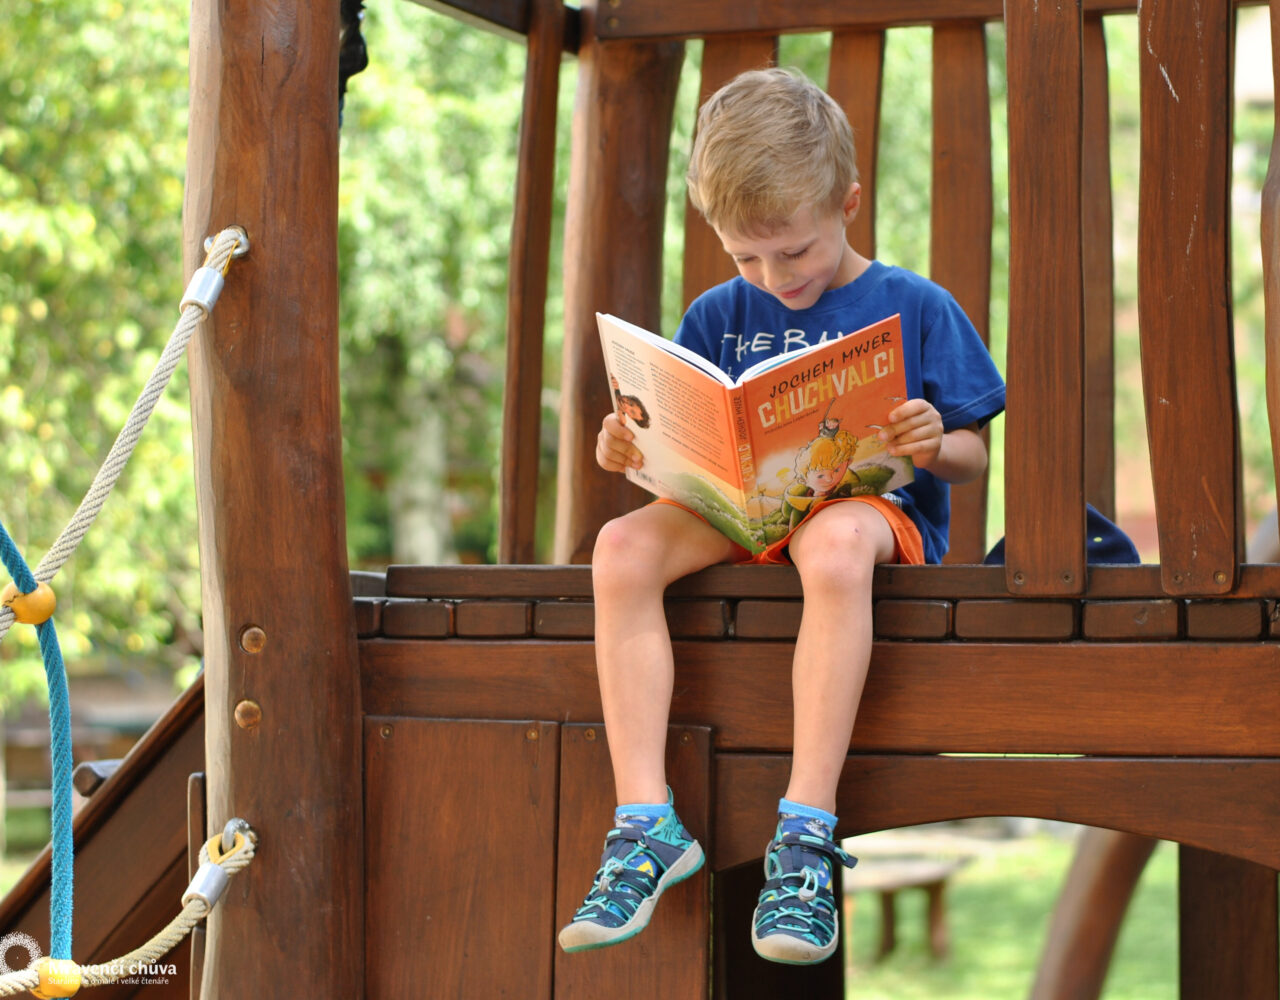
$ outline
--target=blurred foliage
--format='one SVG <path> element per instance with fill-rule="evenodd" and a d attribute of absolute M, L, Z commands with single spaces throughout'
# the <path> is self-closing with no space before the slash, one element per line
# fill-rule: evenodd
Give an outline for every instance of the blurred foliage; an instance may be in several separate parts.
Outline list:
<path fill-rule="evenodd" d="M 399 484 L 438 483 L 440 497 L 427 510 L 449 545 L 443 559 L 494 559 L 505 330 L 505 297 L 524 48 L 401 0 L 378 0 L 366 12 L 371 67 L 350 81 L 341 141 L 340 210 L 341 351 L 349 536 L 353 565 L 377 567 L 391 559 L 397 527 L 391 498 Z M 34 565 L 78 504 L 172 328 L 181 287 L 181 217 L 186 118 L 187 7 L 151 0 L 88 7 L 65 0 L 10 0 L 0 51 L 0 516 Z M 59 582 L 59 627 L 72 669 L 120 670 L 140 664 L 190 675 L 201 652 L 196 536 L 185 369 L 180 369 L 115 494 Z M 928 273 L 930 127 L 929 30 L 909 27 L 889 33 L 877 177 L 862 179 L 876 201 L 881 259 Z M 1234 256 L 1243 448 L 1251 514 L 1270 502 L 1272 482 L 1264 396 L 1257 205 L 1273 130 L 1270 107 L 1238 111 Z M 1132 16 L 1106 18 L 1111 70 L 1116 232 L 1119 451 L 1127 456 L 1145 449 L 1136 337 L 1137 40 Z M 550 552 L 563 305 L 559 221 L 563 215 L 575 64 L 563 66 L 544 372 L 539 548 Z M 683 179 L 699 90 L 700 45 L 690 43 L 678 94 L 672 145 L 662 327 L 673 332 L 680 312 L 680 235 L 685 203 Z M 991 334 L 994 355 L 1001 362 L 1008 315 L 1003 30 L 995 24 L 987 29 L 996 188 Z M 0 704 L 40 678 L 32 629 L 16 628 L 0 647 Z M 783 39 L 780 60 L 822 79 L 828 38 L 805 34 Z M 424 414 L 439 418 L 438 442 L 421 440 Z M 992 519 L 998 534 L 1000 495 L 997 436 Z"/>

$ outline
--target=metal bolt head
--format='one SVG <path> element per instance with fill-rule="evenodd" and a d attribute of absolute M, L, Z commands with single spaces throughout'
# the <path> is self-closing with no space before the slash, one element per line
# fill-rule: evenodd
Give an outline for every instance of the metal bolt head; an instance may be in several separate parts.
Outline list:
<path fill-rule="evenodd" d="M 596 731 L 592 728 L 588 728 L 584 734 L 584 739 L 587 741 L 594 741 L 596 738 Z"/>
<path fill-rule="evenodd" d="M 244 699 L 237 704 L 234 711 L 234 717 L 238 726 L 243 729 L 249 729 L 256 728 L 262 720 L 262 708 L 257 702 L 250 699 Z"/>
<path fill-rule="evenodd" d="M 394 732 L 392 724 L 385 724 L 380 727 L 380 736 L 384 739 L 390 739 Z"/>
<path fill-rule="evenodd" d="M 1221 584 L 1225 583 L 1228 578 L 1226 571 L 1219 570 L 1214 573 L 1214 579 L 1216 583 Z"/>
<path fill-rule="evenodd" d="M 536 741 L 539 737 L 539 733 L 537 727 L 530 727 L 526 732 L 526 739 L 530 741 Z"/>
<path fill-rule="evenodd" d="M 240 634 L 239 643 L 243 651 L 253 654 L 259 653 L 265 646 L 267 639 L 266 633 L 261 627 L 254 625 L 244 627 Z"/>

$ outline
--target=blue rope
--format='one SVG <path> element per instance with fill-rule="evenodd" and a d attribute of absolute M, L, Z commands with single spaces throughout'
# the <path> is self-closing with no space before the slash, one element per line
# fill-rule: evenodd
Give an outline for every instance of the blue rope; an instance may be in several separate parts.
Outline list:
<path fill-rule="evenodd" d="M 72 770 L 73 764 L 69 697 L 65 667 L 53 620 L 49 619 L 36 627 L 45 670 L 49 694 L 52 772 L 52 868 L 50 902 L 51 958 L 71 961 L 72 941 L 72 920 L 74 897 L 72 810 Z M 38 582 L 0 521 L 0 559 L 22 593 L 30 593 L 36 589 Z"/>

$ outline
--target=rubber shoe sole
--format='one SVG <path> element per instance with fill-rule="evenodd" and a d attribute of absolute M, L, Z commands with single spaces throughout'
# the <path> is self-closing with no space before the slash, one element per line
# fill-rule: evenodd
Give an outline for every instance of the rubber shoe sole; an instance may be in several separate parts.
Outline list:
<path fill-rule="evenodd" d="M 768 934 L 762 937 L 757 936 L 755 915 L 753 913 L 752 932 L 752 942 L 754 950 L 759 956 L 773 962 L 792 965 L 812 965 L 826 960 L 835 952 L 839 941 L 838 916 L 831 942 L 824 948 L 788 934 L 780 933 Z"/>
<path fill-rule="evenodd" d="M 691 845 L 663 875 L 658 881 L 654 894 L 642 902 L 629 920 L 618 927 L 605 927 L 590 920 L 572 921 L 559 931 L 558 940 L 563 951 L 570 953 L 600 948 L 620 943 L 640 933 L 648 924 L 657 901 L 666 889 L 695 874 L 704 865 L 704 852 L 695 840 Z"/>

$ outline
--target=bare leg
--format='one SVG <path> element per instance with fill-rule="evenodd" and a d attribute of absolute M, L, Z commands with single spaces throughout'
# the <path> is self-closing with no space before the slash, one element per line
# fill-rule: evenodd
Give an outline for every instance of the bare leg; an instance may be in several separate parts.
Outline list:
<path fill-rule="evenodd" d="M 801 577 L 804 605 L 793 665 L 794 756 L 786 798 L 834 813 L 837 784 L 848 752 L 851 735 L 869 664 L 872 636 L 871 584 L 874 565 L 893 559 L 895 544 L 891 528 L 882 514 L 869 504 L 849 502 L 830 505 L 812 516 L 796 533 L 788 549 Z"/>
<path fill-rule="evenodd" d="M 597 669 L 618 804 L 666 802 L 665 745 L 674 673 L 673 656 L 663 603 L 663 592 L 671 582 L 707 566 L 728 560 L 741 551 L 718 531 L 692 513 L 668 504 L 652 504 L 616 519 L 601 528 L 592 557 Z"/>

